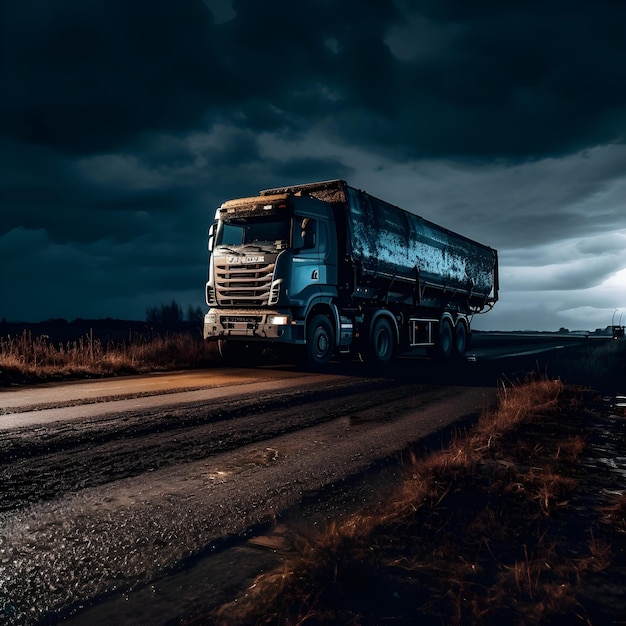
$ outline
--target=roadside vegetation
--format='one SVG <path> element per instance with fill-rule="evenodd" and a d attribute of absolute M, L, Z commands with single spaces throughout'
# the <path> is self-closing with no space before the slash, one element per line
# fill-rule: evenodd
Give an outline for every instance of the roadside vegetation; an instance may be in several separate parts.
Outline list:
<path fill-rule="evenodd" d="M 607 504 L 589 512 L 583 503 L 594 493 L 585 493 L 585 473 L 579 462 L 586 445 L 584 392 L 566 387 L 559 380 L 539 380 L 503 391 L 497 412 L 485 415 L 471 432 L 459 435 L 445 450 L 413 459 L 402 485 L 379 511 L 356 514 L 342 524 L 331 524 L 319 535 L 300 538 L 300 553 L 276 571 L 261 575 L 242 597 L 191 623 L 240 624 L 481 624 L 612 623 L 610 598 L 594 596 L 590 588 L 624 584 L 613 577 L 611 567 L 623 568 L 626 526 L 626 497 L 617 495 Z"/>
<path fill-rule="evenodd" d="M 88 334 L 75 340 L 55 343 L 48 335 L 33 336 L 32 331 L 24 330 L 20 335 L 0 337 L 0 380 L 6 383 L 32 382 L 59 379 L 111 376 L 125 374 L 204 367 L 215 364 L 217 357 L 216 351 L 203 341 L 198 331 L 170 331 L 158 329 L 149 335 L 137 334 L 129 339 L 117 340 L 104 340 Z"/>
<path fill-rule="evenodd" d="M 173 300 L 171 303 L 148 308 L 146 312 L 146 322 L 131 322 L 107 318 L 100 320 L 75 320 L 70 323 L 62 319 L 55 319 L 37 324 L 10 324 L 3 320 L 0 324 L 0 384 L 15 384 L 63 379 L 110 376 L 157 371 L 198 368 L 214 365 L 218 357 L 217 350 L 202 339 L 202 309 L 189 306 L 186 312 Z"/>
<path fill-rule="evenodd" d="M 260 575 L 243 595 L 212 612 L 187 621 L 191 624 L 362 624 L 607 624 L 622 623 L 626 580 L 626 497 L 619 477 L 596 474 L 585 465 L 585 455 L 598 422 L 606 420 L 595 393 L 587 388 L 565 385 L 560 379 L 541 376 L 517 385 L 502 387 L 498 409 L 484 415 L 470 431 L 459 433 L 445 449 L 427 454 L 414 454 L 401 485 L 378 510 L 361 512 L 310 536 L 291 538 L 298 551 L 277 570 Z M 597 354 L 580 361 L 580 376 L 592 365 L 620 369 L 626 361 L 626 342 L 620 340 L 597 348 Z"/>

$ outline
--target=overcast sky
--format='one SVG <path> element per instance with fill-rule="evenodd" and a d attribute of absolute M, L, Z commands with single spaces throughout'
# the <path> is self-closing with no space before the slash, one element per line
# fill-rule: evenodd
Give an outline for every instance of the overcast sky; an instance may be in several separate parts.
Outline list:
<path fill-rule="evenodd" d="M 614 309 L 626 310 L 626 1 L 460 0 L 3 0 L 0 9 L 0 138 L 2 147 L 0 245 L 0 318 L 32 322 L 61 317 L 144 319 L 147 308 L 172 301 L 205 308 L 206 233 L 217 206 L 229 198 L 252 195 L 266 187 L 337 178 L 500 250 L 500 300 L 493 311 L 474 319 L 476 329 L 593 329 L 610 325 Z"/>

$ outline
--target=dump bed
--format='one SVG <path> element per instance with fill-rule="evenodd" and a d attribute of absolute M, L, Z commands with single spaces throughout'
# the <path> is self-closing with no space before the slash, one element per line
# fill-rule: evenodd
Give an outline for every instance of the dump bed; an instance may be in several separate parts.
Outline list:
<path fill-rule="evenodd" d="M 493 304 L 497 300 L 498 282 L 497 252 L 493 249 L 347 185 L 346 181 L 336 180 L 263 191 L 262 195 L 273 193 L 292 193 L 307 194 L 343 208 L 347 232 L 346 253 L 358 264 L 361 277 L 417 285 L 421 293 L 436 294 L 455 294 L 477 311 Z"/>

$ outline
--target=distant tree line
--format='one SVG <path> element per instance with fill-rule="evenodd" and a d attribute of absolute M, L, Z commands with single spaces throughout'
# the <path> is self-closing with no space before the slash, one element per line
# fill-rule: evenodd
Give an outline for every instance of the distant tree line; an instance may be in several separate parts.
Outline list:
<path fill-rule="evenodd" d="M 170 304 L 163 304 L 156 306 L 148 307 L 146 311 L 146 321 L 150 324 L 166 325 L 170 326 L 179 324 L 184 322 L 195 323 L 202 323 L 203 319 L 203 312 L 201 307 L 189 304 L 185 312 L 181 306 L 173 299 Z"/>

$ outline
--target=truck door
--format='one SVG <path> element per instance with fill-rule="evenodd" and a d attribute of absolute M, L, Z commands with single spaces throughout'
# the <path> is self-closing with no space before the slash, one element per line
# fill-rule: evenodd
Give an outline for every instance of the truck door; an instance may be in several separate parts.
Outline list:
<path fill-rule="evenodd" d="M 311 298 L 328 291 L 328 287 L 335 288 L 337 277 L 337 265 L 333 260 L 337 255 L 333 253 L 327 220 L 304 216 L 296 216 L 294 220 L 294 250 L 290 299 L 304 307 Z"/>

